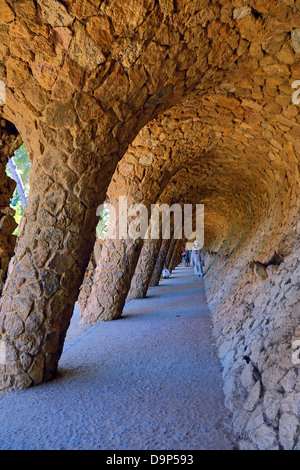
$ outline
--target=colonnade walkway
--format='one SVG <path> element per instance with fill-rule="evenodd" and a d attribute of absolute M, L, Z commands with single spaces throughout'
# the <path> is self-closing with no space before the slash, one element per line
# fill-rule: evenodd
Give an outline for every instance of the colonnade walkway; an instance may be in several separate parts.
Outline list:
<path fill-rule="evenodd" d="M 134 300 L 126 305 L 121 319 L 96 325 L 77 338 L 68 339 L 59 364 L 59 372 L 57 378 L 51 382 L 26 390 L 7 393 L 0 401 L 0 450 L 31 450 L 102 450 L 190 450 L 233 449 L 233 443 L 230 431 L 230 419 L 224 405 L 221 370 L 212 336 L 212 324 L 205 297 L 203 281 L 194 275 L 192 269 L 180 265 L 173 272 L 170 279 L 162 281 L 158 287 L 150 288 L 146 299 Z"/>

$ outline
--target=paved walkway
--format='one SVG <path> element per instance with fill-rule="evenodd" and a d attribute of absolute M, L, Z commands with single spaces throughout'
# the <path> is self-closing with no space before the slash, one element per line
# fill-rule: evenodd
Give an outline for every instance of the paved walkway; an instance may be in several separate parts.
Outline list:
<path fill-rule="evenodd" d="M 122 318 L 116 321 L 100 323 L 76 339 L 76 318 L 74 317 L 59 366 L 59 375 L 55 381 L 26 390 L 7 393 L 0 402 L 0 449 L 53 450 L 57 449 L 160 450 L 233 449 L 227 431 L 230 421 L 224 406 L 221 372 L 211 334 L 211 324 L 202 280 L 195 276 L 190 268 L 178 267 L 172 274 L 171 278 L 163 281 L 158 287 L 150 288 L 146 299 L 134 300 L 126 305 Z"/>

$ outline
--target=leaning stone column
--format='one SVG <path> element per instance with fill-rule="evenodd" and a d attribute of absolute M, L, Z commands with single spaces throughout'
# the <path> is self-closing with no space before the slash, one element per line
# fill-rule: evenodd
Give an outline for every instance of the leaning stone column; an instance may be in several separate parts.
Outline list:
<path fill-rule="evenodd" d="M 169 263 L 169 271 L 172 272 L 175 268 L 179 262 L 180 258 L 181 250 L 182 240 L 177 240 L 177 242 L 175 246 L 173 254 Z"/>
<path fill-rule="evenodd" d="M 163 239 L 162 242 L 160 250 L 154 267 L 151 279 L 149 283 L 149 287 L 153 287 L 158 285 L 159 283 L 160 278 L 164 265 L 171 241 L 170 239 Z"/>
<path fill-rule="evenodd" d="M 95 243 L 97 218 L 96 211 L 99 204 L 104 201 L 107 188 L 114 169 L 113 163 L 117 160 L 111 155 L 112 164 L 108 163 L 104 169 L 101 161 L 89 152 L 89 142 L 86 138 L 87 146 L 73 150 L 68 157 L 65 149 L 40 145 L 40 154 L 36 153 L 33 160 L 30 176 L 30 192 L 20 226 L 15 255 L 10 264 L 7 281 L 4 286 L 0 304 L 0 388 L 20 389 L 49 380 L 55 376 L 65 337 L 88 263 Z M 56 137 L 62 139 L 66 132 L 62 126 Z M 61 146 L 69 144 L 62 142 Z"/>
<path fill-rule="evenodd" d="M 134 275 L 131 282 L 131 287 L 127 297 L 127 301 L 134 299 L 144 298 L 146 295 L 152 275 L 157 258 L 161 247 L 162 239 L 160 238 L 155 240 L 147 239 L 144 242 L 142 250 L 135 271 Z"/>
<path fill-rule="evenodd" d="M 173 255 L 174 251 L 177 241 L 174 237 L 171 241 L 168 252 L 165 259 L 165 265 L 168 270 L 169 268 L 171 259 Z"/>
<path fill-rule="evenodd" d="M 58 361 L 62 351 L 65 336 L 86 268 L 89 261 L 94 242 L 94 229 L 96 222 L 96 210 L 86 210 L 77 196 L 72 192 L 67 193 L 56 183 L 50 180 L 41 170 L 34 169 L 31 185 L 32 190 L 21 222 L 16 253 L 9 267 L 9 277 L 4 287 L 1 302 L 1 337 L 0 346 L 5 352 L 5 363 L 1 365 L 2 379 L 0 387 L 25 388 L 52 378 L 56 372 Z M 59 170 L 64 171 L 63 164 Z M 38 188 L 39 194 L 34 190 Z"/>
<path fill-rule="evenodd" d="M 88 301 L 93 285 L 96 268 L 100 260 L 101 253 L 102 249 L 102 245 L 101 240 L 97 239 L 85 274 L 83 282 L 80 288 L 80 291 L 78 299 L 78 303 L 80 311 L 84 311 Z"/>
<path fill-rule="evenodd" d="M 118 164 L 107 194 L 111 207 L 116 210 L 115 217 L 116 228 L 115 239 L 105 240 L 99 264 L 96 268 L 92 290 L 85 309 L 81 311 L 81 324 L 91 325 L 101 321 L 115 320 L 121 316 L 131 284 L 143 244 L 143 239 L 148 228 L 148 222 L 151 205 L 156 203 L 161 193 L 168 184 L 171 173 L 170 165 L 163 152 L 161 156 L 163 164 L 154 185 L 153 178 L 155 159 L 146 162 L 142 151 L 137 147 L 132 146 L 123 160 Z M 119 239 L 119 207 L 120 199 L 126 197 L 127 208 L 140 203 L 147 212 L 147 226 L 143 227 L 144 234 L 139 239 Z M 172 173 L 177 171 L 177 162 L 172 169 Z M 138 162 L 134 166 L 130 162 L 135 160 Z M 128 229 L 131 221 L 127 220 Z M 138 178 L 139 174 L 143 175 L 142 179 Z"/>
<path fill-rule="evenodd" d="M 128 238 L 123 240 L 108 240 L 104 242 L 100 261 L 96 269 L 91 293 L 85 308 L 81 315 L 81 324 L 94 324 L 101 321 L 115 320 L 121 316 L 133 275 L 138 261 L 142 246 L 143 240 L 140 239 L 134 240 Z"/>

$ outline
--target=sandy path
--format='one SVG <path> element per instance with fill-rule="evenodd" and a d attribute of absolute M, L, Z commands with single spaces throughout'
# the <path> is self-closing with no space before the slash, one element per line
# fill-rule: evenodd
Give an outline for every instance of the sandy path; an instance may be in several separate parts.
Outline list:
<path fill-rule="evenodd" d="M 74 315 L 61 360 L 57 380 L 24 391 L 10 392 L 0 402 L 0 449 L 105 449 L 109 450 L 128 449 L 182 450 L 205 449 L 231 449 L 232 445 L 228 437 L 229 418 L 223 402 L 221 370 L 211 335 L 211 324 L 202 281 L 193 275 L 190 268 L 177 267 L 169 280 L 164 280 L 160 286 L 149 289 L 148 298 L 127 303 L 121 320 L 102 323 L 85 332 L 77 327 L 78 311 Z"/>

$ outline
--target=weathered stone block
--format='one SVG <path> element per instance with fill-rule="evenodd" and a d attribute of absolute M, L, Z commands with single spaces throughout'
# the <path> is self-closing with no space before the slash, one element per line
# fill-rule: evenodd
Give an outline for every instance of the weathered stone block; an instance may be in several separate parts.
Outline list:
<path fill-rule="evenodd" d="M 298 427 L 299 427 L 299 421 L 296 416 L 288 414 L 289 413 L 284 413 L 281 417 L 279 421 L 279 436 L 280 442 L 284 450 L 293 450 L 296 440 Z"/>

